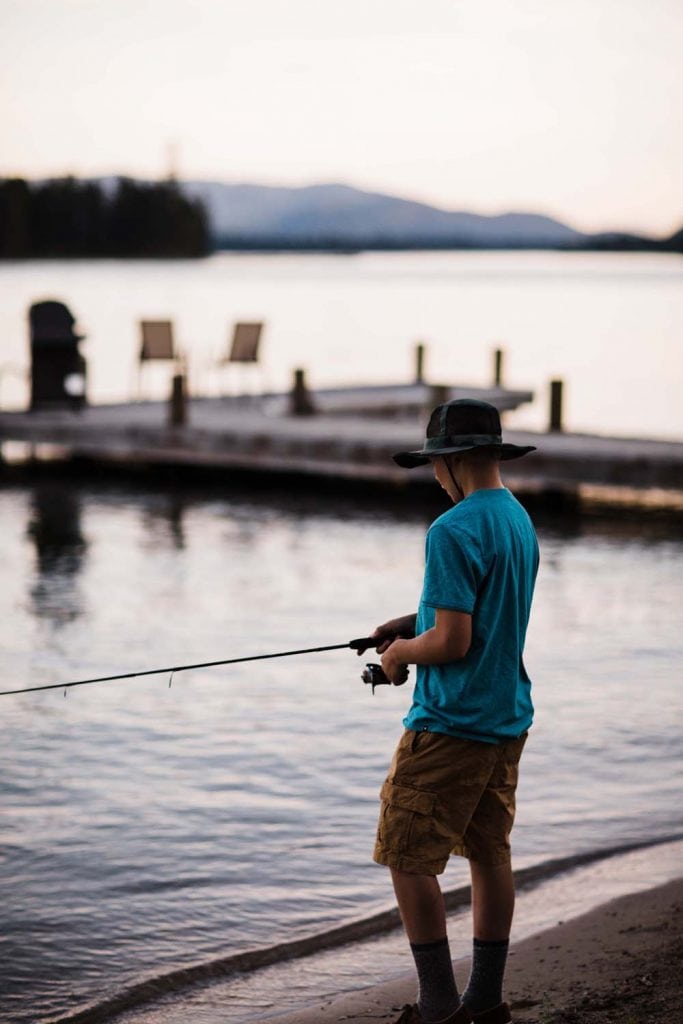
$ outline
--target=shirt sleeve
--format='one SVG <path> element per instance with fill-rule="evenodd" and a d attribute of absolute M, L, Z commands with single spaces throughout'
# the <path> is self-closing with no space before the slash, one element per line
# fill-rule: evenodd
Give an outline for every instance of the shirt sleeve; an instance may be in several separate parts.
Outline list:
<path fill-rule="evenodd" d="M 464 531 L 455 531 L 435 522 L 427 533 L 425 556 L 425 573 L 422 600 L 429 607 L 473 613 L 479 588 L 485 572 L 477 542 Z"/>

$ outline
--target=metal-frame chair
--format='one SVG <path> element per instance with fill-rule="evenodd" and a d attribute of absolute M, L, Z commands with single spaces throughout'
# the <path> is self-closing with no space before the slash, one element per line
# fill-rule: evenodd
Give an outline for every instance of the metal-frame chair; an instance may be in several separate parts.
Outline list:
<path fill-rule="evenodd" d="M 259 321 L 238 321 L 233 326 L 231 340 L 228 350 L 218 362 L 219 367 L 241 367 L 240 375 L 244 378 L 244 370 L 249 366 L 261 372 L 259 360 L 259 348 L 263 332 L 264 323 Z M 261 390 L 263 382 L 261 378 Z"/>
<path fill-rule="evenodd" d="M 142 368 L 145 363 L 165 361 L 177 365 L 182 362 L 182 355 L 175 345 L 173 321 L 169 320 L 140 320 L 141 340 L 138 363 L 137 388 L 138 400 L 141 394 Z"/>

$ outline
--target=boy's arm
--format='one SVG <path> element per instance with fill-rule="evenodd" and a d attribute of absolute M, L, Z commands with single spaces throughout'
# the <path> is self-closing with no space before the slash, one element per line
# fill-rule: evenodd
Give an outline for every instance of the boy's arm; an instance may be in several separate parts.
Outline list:
<path fill-rule="evenodd" d="M 472 615 L 463 612 L 444 609 L 436 609 L 435 626 L 412 639 L 396 638 L 384 651 L 381 663 L 385 675 L 393 682 L 402 676 L 402 667 L 411 664 L 429 665 L 446 663 L 462 659 L 467 653 L 471 644 L 472 634 Z"/>

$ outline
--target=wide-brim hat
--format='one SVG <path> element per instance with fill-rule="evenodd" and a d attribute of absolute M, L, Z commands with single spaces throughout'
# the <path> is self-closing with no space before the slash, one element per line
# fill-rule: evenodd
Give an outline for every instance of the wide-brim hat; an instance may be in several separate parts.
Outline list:
<path fill-rule="evenodd" d="M 499 411 L 489 403 L 473 399 L 458 399 L 438 406 L 432 413 L 427 428 L 424 446 L 417 450 L 396 453 L 392 458 L 402 468 L 414 468 L 428 463 L 431 456 L 463 453 L 479 448 L 493 449 L 501 460 L 506 461 L 521 457 L 535 450 L 535 446 L 523 446 L 503 442 Z"/>

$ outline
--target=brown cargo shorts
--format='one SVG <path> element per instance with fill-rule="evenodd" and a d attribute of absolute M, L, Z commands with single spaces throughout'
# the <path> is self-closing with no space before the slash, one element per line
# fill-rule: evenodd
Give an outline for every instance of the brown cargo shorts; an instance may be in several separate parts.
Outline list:
<path fill-rule="evenodd" d="M 406 730 L 399 743 L 380 793 L 381 807 L 373 859 L 378 863 L 410 873 L 435 875 L 443 872 L 451 853 L 492 865 L 510 861 L 510 834 L 514 820 L 518 765 L 527 735 L 495 745 L 436 733 Z"/>

